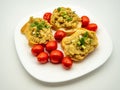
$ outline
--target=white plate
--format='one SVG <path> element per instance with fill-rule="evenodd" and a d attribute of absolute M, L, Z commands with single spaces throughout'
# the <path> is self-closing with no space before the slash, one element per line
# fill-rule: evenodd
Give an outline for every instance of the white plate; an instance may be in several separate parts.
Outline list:
<path fill-rule="evenodd" d="M 61 64 L 57 65 L 56 65 L 49 63 L 43 65 L 38 63 L 35 57 L 34 58 L 31 54 L 30 46 L 29 48 L 28 42 L 25 36 L 21 34 L 20 30 L 23 25 L 28 21 L 30 16 L 38 17 L 42 17 L 44 13 L 49 11 L 52 12 L 56 7 L 44 10 L 45 11 L 39 11 L 38 13 L 34 13 L 24 18 L 18 25 L 15 31 L 15 44 L 18 55 L 22 64 L 28 73 L 34 77 L 35 78 L 42 81 L 52 83 L 61 82 L 71 80 L 75 78 L 76 78 L 80 77 L 94 70 L 99 67 L 107 61 L 107 60 L 110 55 L 112 51 L 112 43 L 110 38 L 106 30 L 98 23 L 93 19 L 93 16 L 84 9 L 80 7 L 74 7 L 70 6 L 70 9 L 71 7 L 73 11 L 77 11 L 76 12 L 79 16 L 86 15 L 90 17 L 91 22 L 93 22 L 97 23 L 98 27 L 97 35 L 98 37 L 99 44 L 96 50 L 87 57 L 83 62 L 79 63 L 74 63 L 72 68 L 69 70 L 67 70 L 63 69 Z M 60 47 L 59 48 L 60 50 Z"/>

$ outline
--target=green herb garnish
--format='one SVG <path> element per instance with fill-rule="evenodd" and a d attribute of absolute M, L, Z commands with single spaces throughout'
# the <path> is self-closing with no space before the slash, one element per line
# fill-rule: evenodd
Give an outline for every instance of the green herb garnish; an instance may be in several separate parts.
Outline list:
<path fill-rule="evenodd" d="M 33 27 L 37 27 L 36 28 L 34 32 L 36 32 L 33 34 L 37 37 L 41 36 L 40 35 L 40 32 L 39 31 L 44 29 L 42 28 L 47 28 L 47 29 L 51 27 L 45 23 L 45 21 L 38 22 L 36 21 L 30 24 L 32 25 L 29 26 Z"/>
<path fill-rule="evenodd" d="M 83 36 L 80 40 L 81 45 L 84 45 L 85 43 L 85 38 Z"/>
<path fill-rule="evenodd" d="M 67 17 L 67 21 L 72 21 L 73 18 L 71 17 Z"/>
<path fill-rule="evenodd" d="M 33 23 L 29 26 L 34 27 L 37 25 L 34 23 Z"/>
<path fill-rule="evenodd" d="M 68 16 L 66 12 L 62 12 L 61 15 L 64 19 L 65 18 Z"/>
<path fill-rule="evenodd" d="M 61 11 L 61 7 L 59 7 L 57 9 L 59 13 Z"/>
<path fill-rule="evenodd" d="M 40 24 L 36 21 L 33 23 L 36 25 Z"/>
<path fill-rule="evenodd" d="M 84 45 L 85 45 L 85 41 L 88 37 L 88 32 L 85 32 L 82 38 L 80 38 L 77 44 L 80 46 L 81 44 L 81 46 Z"/>
<path fill-rule="evenodd" d="M 49 26 L 43 21 L 39 22 L 36 21 L 32 23 L 31 26 L 32 27 L 37 27 L 37 31 L 44 29 L 42 28 L 47 28 L 47 29 L 51 27 Z"/>
<path fill-rule="evenodd" d="M 88 32 L 86 31 L 83 36 L 84 37 L 88 38 Z"/>
<path fill-rule="evenodd" d="M 67 12 L 62 12 L 61 16 L 68 21 L 72 21 L 73 18 L 68 15 Z"/>

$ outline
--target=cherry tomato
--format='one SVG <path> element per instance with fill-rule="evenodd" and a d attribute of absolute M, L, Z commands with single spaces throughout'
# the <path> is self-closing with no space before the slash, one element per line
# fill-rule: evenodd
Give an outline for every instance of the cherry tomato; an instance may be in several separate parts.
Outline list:
<path fill-rule="evenodd" d="M 51 50 L 50 57 L 50 62 L 54 64 L 62 63 L 61 62 L 63 57 L 63 53 L 59 50 L 53 50 L 52 52 Z"/>
<path fill-rule="evenodd" d="M 37 56 L 39 53 L 44 51 L 44 47 L 42 45 L 38 44 L 36 45 L 34 45 L 31 49 L 32 54 L 35 56 Z"/>
<path fill-rule="evenodd" d="M 62 65 L 64 69 L 70 69 L 72 66 L 73 62 L 70 57 L 64 57 L 62 60 Z"/>
<path fill-rule="evenodd" d="M 92 31 L 97 31 L 98 26 L 96 25 L 98 24 L 92 23 L 91 24 L 87 24 L 89 25 L 85 28 Z"/>
<path fill-rule="evenodd" d="M 44 47 L 47 45 L 45 44 L 39 44 Z"/>
<path fill-rule="evenodd" d="M 37 57 L 38 62 L 41 62 L 39 63 L 44 64 L 48 62 L 48 54 L 45 52 L 41 52 Z"/>
<path fill-rule="evenodd" d="M 47 12 L 43 15 L 43 19 L 48 20 L 46 21 L 50 22 L 50 20 L 52 13 L 48 12 Z"/>
<path fill-rule="evenodd" d="M 81 17 L 82 27 L 86 27 L 89 23 L 90 21 L 88 17 L 87 16 L 83 16 Z"/>
<path fill-rule="evenodd" d="M 49 41 L 46 45 L 46 49 L 48 52 L 52 52 L 50 51 L 57 49 L 57 41 Z"/>
<path fill-rule="evenodd" d="M 65 32 L 61 30 L 57 30 L 54 35 L 54 37 L 57 41 L 61 41 L 63 38 L 64 36 L 65 38 L 66 34 Z"/>

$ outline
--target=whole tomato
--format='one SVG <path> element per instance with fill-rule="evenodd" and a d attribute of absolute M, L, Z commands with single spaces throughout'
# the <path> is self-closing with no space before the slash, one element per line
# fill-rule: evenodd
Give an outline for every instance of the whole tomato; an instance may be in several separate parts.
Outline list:
<path fill-rule="evenodd" d="M 65 32 L 61 30 L 57 30 L 54 35 L 54 37 L 59 43 L 63 38 L 64 37 L 66 36 L 66 33 Z"/>
<path fill-rule="evenodd" d="M 49 52 L 53 51 L 53 50 L 57 49 L 57 41 L 49 41 L 46 45 L 46 50 Z"/>
<path fill-rule="evenodd" d="M 35 56 L 37 56 L 39 53 L 44 51 L 44 47 L 42 45 L 38 44 L 36 45 L 34 45 L 31 49 L 32 54 Z"/>
<path fill-rule="evenodd" d="M 61 63 L 61 62 L 63 58 L 63 53 L 59 50 L 53 50 L 52 52 L 51 50 L 50 57 L 50 62 L 54 64 L 56 64 Z"/>
<path fill-rule="evenodd" d="M 82 27 L 85 27 L 89 24 L 90 20 L 88 16 L 83 16 L 81 17 Z"/>
<path fill-rule="evenodd" d="M 50 22 L 50 20 L 52 13 L 48 12 L 47 12 L 43 15 L 43 19 L 48 20 L 46 21 Z"/>
<path fill-rule="evenodd" d="M 87 24 L 89 25 L 85 28 L 92 31 L 97 31 L 98 26 L 96 25 L 98 24 L 93 23 L 89 23 L 91 24 Z"/>
<path fill-rule="evenodd" d="M 73 62 L 71 58 L 69 57 L 64 57 L 62 60 L 62 65 L 64 69 L 70 69 L 72 66 Z"/>
<path fill-rule="evenodd" d="M 38 54 L 40 55 L 37 56 L 38 63 L 39 62 L 42 64 L 44 64 L 48 62 L 48 54 L 46 52 L 42 52 Z"/>

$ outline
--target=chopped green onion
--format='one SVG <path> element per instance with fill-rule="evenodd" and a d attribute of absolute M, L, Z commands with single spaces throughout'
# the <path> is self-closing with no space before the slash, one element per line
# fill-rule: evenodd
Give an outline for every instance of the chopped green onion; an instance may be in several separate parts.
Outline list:
<path fill-rule="evenodd" d="M 81 46 L 83 50 L 84 49 L 87 48 L 83 45 Z"/>
<path fill-rule="evenodd" d="M 83 36 L 84 37 L 88 37 L 88 32 L 86 31 Z"/>
<path fill-rule="evenodd" d="M 47 25 L 44 27 L 47 28 L 47 29 L 51 27 Z"/>
<path fill-rule="evenodd" d="M 59 7 L 57 9 L 59 13 L 61 11 L 61 7 Z"/>
<path fill-rule="evenodd" d="M 65 18 L 68 16 L 66 12 L 62 12 L 61 15 L 64 19 Z"/>
<path fill-rule="evenodd" d="M 72 17 L 68 17 L 67 20 L 68 21 L 72 21 L 73 18 Z"/>
<path fill-rule="evenodd" d="M 68 15 L 67 12 L 62 12 L 61 16 L 68 21 L 72 21 L 73 18 Z"/>
<path fill-rule="evenodd" d="M 33 22 L 30 26 L 32 27 L 36 26 Z"/>
<path fill-rule="evenodd" d="M 82 44 L 80 42 L 76 42 L 78 43 L 76 44 L 80 46 Z"/>
<path fill-rule="evenodd" d="M 85 41 L 88 37 L 88 32 L 85 32 L 82 38 L 80 38 L 78 43 L 76 44 L 83 46 L 81 45 L 85 45 Z"/>
<path fill-rule="evenodd" d="M 81 45 L 84 45 L 85 43 L 85 38 L 83 36 L 80 40 Z"/>
<path fill-rule="evenodd" d="M 92 39 L 90 39 L 89 41 L 90 45 L 92 43 Z"/>
<path fill-rule="evenodd" d="M 36 25 L 40 24 L 36 21 L 33 23 Z"/>
<path fill-rule="evenodd" d="M 42 28 L 47 28 L 47 29 L 51 27 L 46 24 L 45 23 L 44 21 L 40 22 L 35 21 L 35 23 L 34 21 L 31 25 L 31 27 L 37 27 L 37 31 L 44 29 Z"/>

